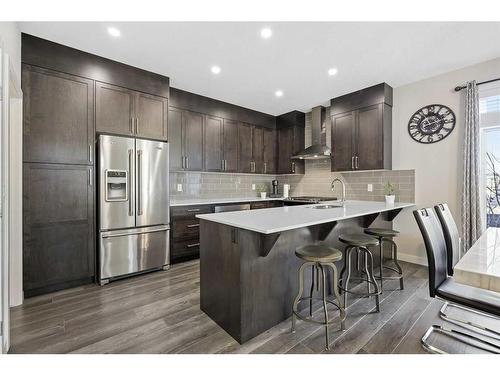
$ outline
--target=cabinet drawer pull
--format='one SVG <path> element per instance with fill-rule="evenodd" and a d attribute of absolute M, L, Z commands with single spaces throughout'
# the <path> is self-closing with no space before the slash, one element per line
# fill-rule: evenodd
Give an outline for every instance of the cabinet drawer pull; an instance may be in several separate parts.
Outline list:
<path fill-rule="evenodd" d="M 192 224 L 185 226 L 188 228 L 193 228 L 198 227 L 201 225 L 199 224 Z"/>
<path fill-rule="evenodd" d="M 198 208 L 194 208 L 196 209 L 188 209 L 187 212 L 198 212 L 201 210 Z"/>
<path fill-rule="evenodd" d="M 195 243 L 193 244 L 187 244 L 186 247 L 189 248 L 197 247 L 201 244 L 199 243 Z"/>

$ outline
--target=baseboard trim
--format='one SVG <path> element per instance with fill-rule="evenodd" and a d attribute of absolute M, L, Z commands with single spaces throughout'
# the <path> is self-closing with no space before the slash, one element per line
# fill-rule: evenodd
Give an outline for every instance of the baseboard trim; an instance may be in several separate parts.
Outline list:
<path fill-rule="evenodd" d="M 428 267 L 427 259 L 425 258 L 409 254 L 398 252 L 398 258 L 399 260 L 407 262 L 424 266 Z"/>

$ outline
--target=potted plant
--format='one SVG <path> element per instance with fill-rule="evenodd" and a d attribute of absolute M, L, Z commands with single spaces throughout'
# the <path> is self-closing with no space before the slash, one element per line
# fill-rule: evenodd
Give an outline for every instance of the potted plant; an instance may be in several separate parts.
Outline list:
<path fill-rule="evenodd" d="M 260 193 L 261 198 L 266 198 L 267 194 L 267 186 L 264 184 L 259 184 L 256 189 L 258 193 Z"/>
<path fill-rule="evenodd" d="M 384 185 L 385 198 L 385 202 L 388 204 L 394 204 L 395 202 L 395 184 L 389 181 Z"/>

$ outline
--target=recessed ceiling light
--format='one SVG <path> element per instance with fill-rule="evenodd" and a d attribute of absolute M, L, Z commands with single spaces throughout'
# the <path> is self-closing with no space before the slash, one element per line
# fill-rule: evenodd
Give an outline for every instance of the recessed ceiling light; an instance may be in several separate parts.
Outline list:
<path fill-rule="evenodd" d="M 116 29 L 118 28 L 112 27 L 108 27 L 108 29 L 107 30 L 110 35 L 114 37 L 119 37 L 121 34 L 120 30 Z"/>
<path fill-rule="evenodd" d="M 338 72 L 337 68 L 330 68 L 328 71 L 328 75 L 333 76 L 337 74 Z"/>
<path fill-rule="evenodd" d="M 273 32 L 272 31 L 270 28 L 266 27 L 261 29 L 261 37 L 265 39 L 267 39 L 271 37 Z"/>
<path fill-rule="evenodd" d="M 211 68 L 211 72 L 214 74 L 219 74 L 221 72 L 221 68 L 218 66 L 212 66 Z"/>
<path fill-rule="evenodd" d="M 283 96 L 283 92 L 282 90 L 278 90 L 275 92 L 275 96 L 277 97 L 281 97 Z"/>

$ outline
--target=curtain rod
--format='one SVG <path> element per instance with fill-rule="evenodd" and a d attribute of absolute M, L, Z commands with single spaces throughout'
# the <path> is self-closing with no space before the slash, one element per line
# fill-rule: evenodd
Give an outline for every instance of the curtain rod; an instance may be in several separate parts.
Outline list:
<path fill-rule="evenodd" d="M 500 79 L 500 78 L 495 78 L 497 79 L 494 79 L 477 83 L 478 86 L 484 84 L 490 83 L 492 82 L 499 81 Z M 462 85 L 464 86 L 459 86 L 455 87 L 454 91 L 458 92 L 467 87 L 466 85 Z"/>

